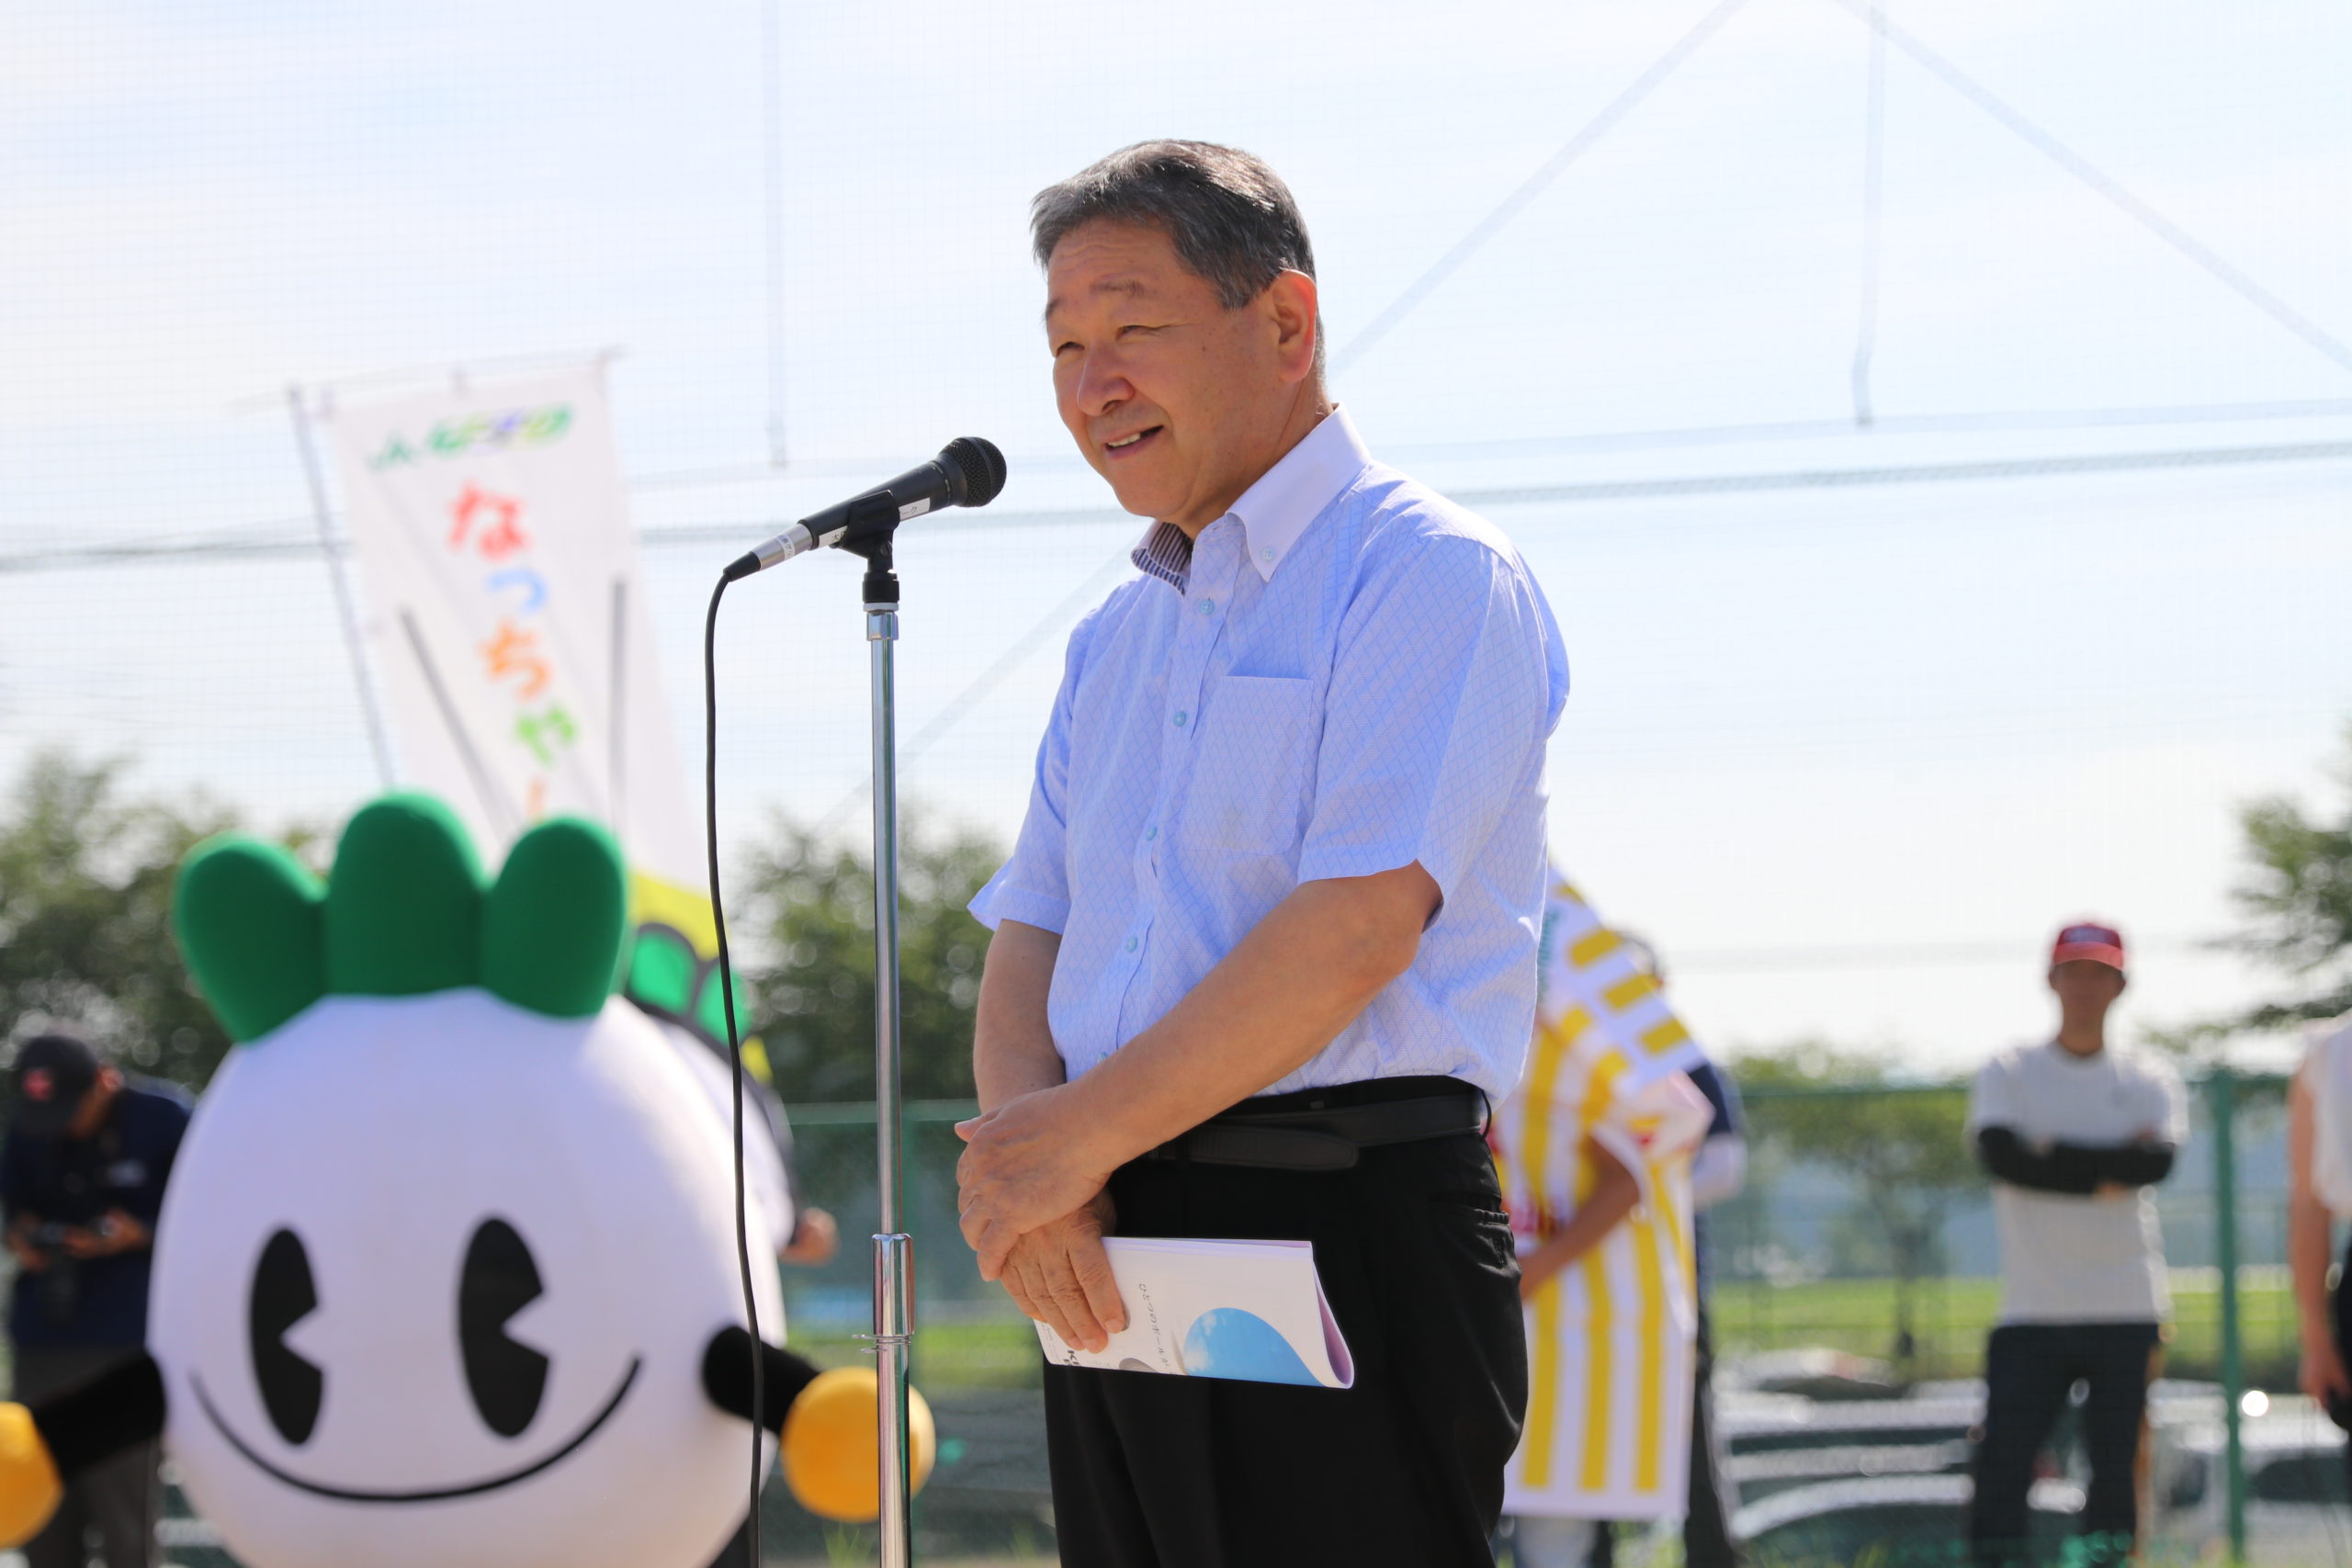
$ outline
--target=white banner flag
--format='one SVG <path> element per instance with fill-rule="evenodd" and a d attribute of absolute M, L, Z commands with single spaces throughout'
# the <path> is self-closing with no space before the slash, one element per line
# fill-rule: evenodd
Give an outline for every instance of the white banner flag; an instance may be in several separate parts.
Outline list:
<path fill-rule="evenodd" d="M 492 866 L 524 829 L 552 814 L 579 814 L 610 825 L 629 857 L 639 913 L 707 945 L 699 814 L 693 810 L 660 682 L 602 370 L 586 368 L 334 410 L 329 419 L 366 598 L 365 633 L 390 709 L 405 782 L 442 797 L 465 817 Z"/>

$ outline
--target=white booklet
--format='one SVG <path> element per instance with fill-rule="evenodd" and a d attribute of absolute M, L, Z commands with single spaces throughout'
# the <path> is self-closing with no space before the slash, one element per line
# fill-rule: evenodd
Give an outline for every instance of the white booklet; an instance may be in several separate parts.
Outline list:
<path fill-rule="evenodd" d="M 1352 1358 L 1321 1289 L 1310 1242 L 1210 1240 L 1112 1236 L 1104 1242 L 1129 1322 L 1099 1353 L 1071 1348 L 1046 1324 L 1035 1325 L 1046 1357 L 1058 1365 L 1347 1389 L 1353 1385 Z"/>

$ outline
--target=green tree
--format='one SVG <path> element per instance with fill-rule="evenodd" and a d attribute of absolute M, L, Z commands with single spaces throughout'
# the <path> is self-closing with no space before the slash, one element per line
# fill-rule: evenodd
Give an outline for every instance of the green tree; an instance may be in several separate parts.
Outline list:
<path fill-rule="evenodd" d="M 746 943 L 743 969 L 778 1092 L 787 1103 L 871 1100 L 874 1092 L 873 1031 L 874 980 L 871 858 L 865 851 L 817 839 L 803 826 L 779 818 L 766 843 L 750 852 L 729 895 L 729 929 Z M 900 833 L 902 1080 L 909 1098 L 961 1099 L 973 1095 L 970 1056 L 972 1018 L 989 933 L 965 908 L 1002 860 L 1001 847 L 977 829 L 940 828 L 910 812 Z"/>
<path fill-rule="evenodd" d="M 2255 1007 L 2222 1027 L 2272 1030 L 2352 1011 L 2352 729 L 2346 729 L 2344 756 L 2330 773 L 2346 795 L 2332 810 L 2311 812 L 2289 795 L 2270 795 L 2249 802 L 2240 811 L 2245 872 L 2231 896 L 2250 924 L 2229 943 L 2291 978 L 2295 994 Z"/>
<path fill-rule="evenodd" d="M 169 928 L 170 893 L 179 863 L 198 840 L 235 825 L 233 812 L 205 801 L 179 805 L 130 794 L 121 761 L 85 762 L 52 750 L 29 761 L 0 809 L 0 1032 L 16 1040 L 56 1021 L 81 1025 L 128 1065 L 201 1089 L 229 1043 L 187 974 Z M 871 1099 L 873 976 L 870 859 L 864 852 L 817 840 L 805 829 L 781 819 L 731 880 L 733 929 L 743 936 L 742 976 L 755 998 L 751 1026 L 764 1036 L 778 1089 L 789 1103 Z M 977 831 L 938 829 L 910 812 L 901 845 L 904 1083 L 910 1098 L 968 1098 L 971 1018 L 988 933 L 964 908 L 1002 858 L 999 845 Z M 288 840 L 305 849 L 315 836 L 298 829 Z"/>
<path fill-rule="evenodd" d="M 1887 1075 L 1885 1052 L 1849 1052 L 1817 1041 L 1741 1056 L 1733 1067 L 1748 1106 L 1751 1143 L 1773 1164 L 1809 1162 L 1826 1166 L 1849 1177 L 1856 1190 L 1855 1215 L 1869 1224 L 1895 1281 L 1894 1359 L 1906 1366 L 1915 1357 L 1917 1283 L 1939 1264 L 1942 1226 L 1955 1200 L 1984 1183 L 1965 1134 L 1967 1090 L 1960 1084 L 1896 1084 Z"/>
<path fill-rule="evenodd" d="M 204 802 L 177 806 L 126 794 L 120 761 L 82 762 L 59 750 L 36 754 L 21 771 L 0 814 L 0 1026 L 13 1042 L 56 1022 L 81 1026 L 126 1065 L 200 1089 L 229 1043 L 187 976 L 168 927 L 171 889 L 179 861 L 196 841 L 232 822 L 227 810 Z"/>

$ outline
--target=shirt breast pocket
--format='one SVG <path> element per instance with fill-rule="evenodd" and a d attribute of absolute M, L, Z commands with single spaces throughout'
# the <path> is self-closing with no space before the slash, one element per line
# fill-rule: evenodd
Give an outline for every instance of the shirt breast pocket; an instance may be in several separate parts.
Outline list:
<path fill-rule="evenodd" d="M 1209 685 L 1183 829 L 1189 840 L 1202 846 L 1261 854 L 1284 852 L 1296 845 L 1313 784 L 1314 752 L 1321 727 L 1310 680 L 1302 678 L 1227 675 Z"/>

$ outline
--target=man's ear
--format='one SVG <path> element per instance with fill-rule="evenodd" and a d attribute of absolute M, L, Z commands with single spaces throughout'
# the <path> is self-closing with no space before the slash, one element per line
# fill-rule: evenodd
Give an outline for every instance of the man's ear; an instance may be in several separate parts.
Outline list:
<path fill-rule="evenodd" d="M 1276 333 L 1276 349 L 1281 378 L 1285 384 L 1295 384 L 1308 378 L 1315 372 L 1320 328 L 1317 286 L 1311 276 L 1294 269 L 1284 269 L 1269 283 L 1259 302 Z"/>

